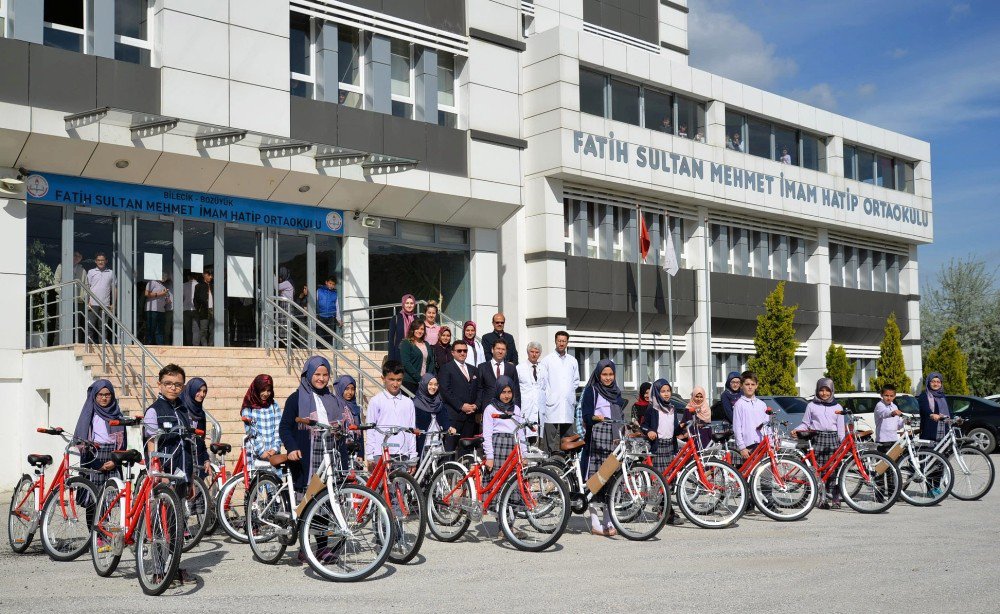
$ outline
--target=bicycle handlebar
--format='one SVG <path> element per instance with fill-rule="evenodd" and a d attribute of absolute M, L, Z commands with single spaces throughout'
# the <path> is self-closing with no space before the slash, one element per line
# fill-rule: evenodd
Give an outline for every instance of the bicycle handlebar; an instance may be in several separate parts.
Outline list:
<path fill-rule="evenodd" d="M 60 427 L 39 427 L 35 430 L 38 432 L 50 435 L 59 435 L 63 434 L 64 430 Z"/>
<path fill-rule="evenodd" d="M 296 417 L 295 422 L 318 429 L 335 432 L 340 430 L 340 423 L 324 424 L 317 421 L 319 420 L 298 417 Z"/>
<path fill-rule="evenodd" d="M 109 421 L 109 426 L 123 426 L 127 427 L 132 426 L 137 426 L 141 424 L 143 420 L 143 416 L 133 416 L 135 417 L 127 418 L 117 419 Z"/>

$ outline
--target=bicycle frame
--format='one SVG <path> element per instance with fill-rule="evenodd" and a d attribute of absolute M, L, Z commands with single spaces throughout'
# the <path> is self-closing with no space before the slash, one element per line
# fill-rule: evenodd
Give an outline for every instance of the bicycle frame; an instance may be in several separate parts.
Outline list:
<path fill-rule="evenodd" d="M 150 470 L 146 478 L 142 482 L 138 492 L 133 497 L 132 488 L 126 487 L 125 482 L 117 478 L 110 478 L 115 481 L 119 491 L 115 499 L 103 516 L 96 521 L 94 526 L 109 542 L 115 538 L 112 532 L 105 529 L 104 525 L 112 511 L 119 502 L 123 501 L 119 526 L 124 528 L 122 539 L 123 545 L 130 545 L 134 543 L 134 536 L 137 529 L 139 520 L 148 509 L 154 484 L 158 478 L 170 477 L 159 472 L 159 460 L 155 458 L 151 460 Z M 150 514 L 145 514 L 147 534 L 152 535 L 152 526 L 150 522 Z"/>
<path fill-rule="evenodd" d="M 626 422 L 620 421 L 605 420 L 605 422 L 614 422 L 622 425 L 621 438 L 611 454 L 620 460 L 621 466 L 618 471 L 623 473 L 626 484 L 626 492 L 635 500 L 635 494 L 641 490 L 632 477 L 629 470 L 634 462 L 639 462 L 651 466 L 648 450 L 641 452 L 630 451 L 628 441 L 635 440 L 645 443 L 645 439 L 640 437 L 629 437 L 625 435 Z M 577 451 L 570 462 L 573 468 L 573 474 L 577 490 L 584 495 L 587 504 L 597 495 L 589 491 L 583 478 L 580 455 Z"/>
<path fill-rule="evenodd" d="M 808 451 L 803 457 L 807 463 L 812 467 L 819 481 L 824 483 L 833 478 L 843 462 L 848 462 L 848 454 L 856 465 L 863 480 L 868 482 L 871 478 L 861 461 L 854 435 L 854 425 L 853 418 L 846 420 L 845 437 L 833 454 L 823 466 L 819 467 L 813 446 L 810 440 Z M 844 411 L 845 418 L 850 417 L 850 412 Z"/>
<path fill-rule="evenodd" d="M 488 509 L 493 500 L 499 493 L 511 474 L 515 473 L 522 499 L 529 510 L 534 509 L 536 502 L 530 491 L 525 485 L 523 474 L 523 459 L 520 444 L 516 443 L 512 452 L 483 488 L 482 481 L 482 473 L 486 466 L 486 459 L 478 459 L 478 453 L 473 453 L 476 461 L 455 487 L 442 498 L 443 504 L 450 505 L 452 497 L 458 494 L 464 485 L 472 480 L 471 484 L 477 500 L 481 503 L 483 509 Z M 517 430 L 525 428 L 528 423 L 517 426 Z"/>
<path fill-rule="evenodd" d="M 699 480 L 701 484 L 706 490 L 713 491 L 721 488 L 710 481 L 704 470 L 702 455 L 699 451 L 695 441 L 696 437 L 689 436 L 683 447 L 678 452 L 663 473 L 663 476 L 668 485 L 673 485 L 674 481 L 687 464 L 693 460 L 696 464 Z M 647 462 L 652 467 L 652 461 L 650 458 Z"/>
<path fill-rule="evenodd" d="M 32 532 L 37 528 L 41 512 L 50 497 L 58 488 L 60 500 L 60 508 L 64 517 L 77 516 L 76 502 L 73 497 L 66 498 L 66 481 L 69 477 L 71 469 L 70 460 L 70 450 L 74 445 L 75 439 L 67 438 L 61 428 L 55 432 L 51 429 L 37 428 L 38 432 L 63 436 L 67 443 L 62 459 L 50 483 L 49 489 L 46 491 L 46 481 L 44 469 L 40 467 L 34 469 L 38 476 L 21 501 L 10 512 L 25 521 L 31 521 L 30 528 Z M 36 491 L 34 515 L 33 519 L 22 510 L 28 499 Z"/>

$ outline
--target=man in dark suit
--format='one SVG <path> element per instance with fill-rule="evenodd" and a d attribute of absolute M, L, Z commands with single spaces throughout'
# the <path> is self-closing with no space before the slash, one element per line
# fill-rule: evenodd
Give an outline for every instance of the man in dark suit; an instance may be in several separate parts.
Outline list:
<path fill-rule="evenodd" d="M 445 437 L 445 447 L 449 452 L 456 448 L 458 438 L 473 437 L 479 433 L 479 424 L 476 419 L 481 410 L 477 405 L 480 378 L 475 370 L 464 363 L 469 348 L 464 341 L 460 339 L 452 345 L 452 360 L 439 367 L 437 377 L 443 401 L 452 425 L 458 433 L 454 436 Z"/>
<path fill-rule="evenodd" d="M 498 375 L 505 375 L 511 378 L 514 384 L 514 403 L 520 407 L 520 389 L 516 367 L 513 363 L 505 360 L 506 352 L 506 342 L 497 338 L 492 347 L 492 357 L 489 361 L 482 363 L 478 366 L 479 386 L 478 404 L 480 411 L 484 411 L 486 407 L 494 398 L 496 391 L 496 383 Z"/>
<path fill-rule="evenodd" d="M 499 340 L 504 341 L 507 347 L 506 356 L 507 360 L 516 366 L 518 363 L 518 355 L 514 339 L 512 335 L 504 331 L 505 321 L 505 317 L 503 313 L 498 312 L 493 316 L 492 323 L 495 330 L 482 336 L 482 343 L 484 351 L 487 355 L 492 355 L 492 347 L 495 342 Z"/>

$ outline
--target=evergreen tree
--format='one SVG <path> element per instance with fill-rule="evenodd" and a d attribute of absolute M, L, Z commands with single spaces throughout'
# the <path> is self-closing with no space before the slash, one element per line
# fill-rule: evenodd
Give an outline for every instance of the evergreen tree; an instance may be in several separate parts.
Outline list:
<path fill-rule="evenodd" d="M 884 333 L 884 337 L 880 345 L 880 355 L 876 364 L 876 377 L 870 378 L 870 386 L 872 390 L 879 391 L 883 385 L 892 385 L 901 393 L 909 393 L 912 389 L 912 382 L 906 372 L 901 343 L 901 333 L 897 323 L 896 315 L 893 311 L 888 318 Z"/>
<path fill-rule="evenodd" d="M 835 344 L 831 344 L 826 354 L 826 369 L 825 376 L 833 380 L 835 388 L 838 393 L 854 391 L 853 379 L 854 369 L 847 356 L 846 351 L 843 346 L 839 346 Z"/>
<path fill-rule="evenodd" d="M 957 327 L 952 326 L 945 331 L 938 345 L 928 352 L 924 365 L 924 378 L 931 372 L 938 372 L 942 374 L 943 382 L 948 392 L 952 394 L 969 394 L 969 388 L 967 379 L 968 371 L 968 357 L 961 349 L 958 342 L 958 334 Z"/>
<path fill-rule="evenodd" d="M 764 304 L 765 313 L 757 317 L 757 327 L 754 340 L 756 355 L 751 357 L 748 362 L 748 368 L 756 373 L 759 381 L 758 395 L 798 395 L 799 391 L 796 382 L 796 370 L 795 353 L 798 343 L 795 338 L 794 317 L 797 306 L 784 306 L 784 282 L 779 282 L 776 288 L 766 299 Z"/>

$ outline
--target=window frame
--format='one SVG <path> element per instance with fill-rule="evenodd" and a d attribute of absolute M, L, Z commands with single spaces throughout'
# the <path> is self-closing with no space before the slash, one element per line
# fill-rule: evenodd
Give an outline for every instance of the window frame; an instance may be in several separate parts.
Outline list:
<path fill-rule="evenodd" d="M 364 90 L 365 78 L 365 63 L 366 45 L 364 44 L 365 36 L 365 31 L 361 29 L 337 24 L 337 37 L 338 63 L 337 72 L 338 104 L 343 104 L 343 106 L 350 106 L 339 101 L 340 91 L 357 94 L 361 103 L 360 107 L 351 107 L 364 109 L 365 105 L 365 94 Z M 357 34 L 358 79 L 359 84 L 355 85 L 341 81 L 339 61 L 340 53 L 340 32 L 350 30 Z"/>
<path fill-rule="evenodd" d="M 303 14 L 309 21 L 308 44 L 309 52 L 307 58 L 307 63 L 311 74 L 298 73 L 290 70 L 290 81 L 296 81 L 308 84 L 306 99 L 315 99 L 317 87 L 316 86 L 317 81 L 316 76 L 317 61 L 316 57 L 318 52 L 316 31 L 317 29 L 316 18 Z"/>
<path fill-rule="evenodd" d="M 10 0 L 0 0 L 0 38 L 7 38 L 7 34 L 6 30 L 8 21 L 8 9 L 7 7 Z"/>
<path fill-rule="evenodd" d="M 455 127 L 459 127 L 459 108 L 460 104 L 459 97 L 460 88 L 459 67 L 459 58 L 454 54 L 446 52 L 438 51 L 437 55 L 438 59 L 438 74 L 437 107 L 439 115 L 442 113 L 454 116 L 455 120 Z M 452 58 L 452 87 L 453 105 L 443 105 L 440 100 L 441 89 L 440 88 L 440 59 L 443 54 Z M 439 116 L 438 121 L 438 125 L 446 125 L 441 123 Z"/>
<path fill-rule="evenodd" d="M 390 76 L 390 107 L 393 102 L 409 105 L 410 109 L 409 114 L 403 117 L 407 119 L 413 119 L 416 106 L 415 102 L 416 98 L 415 89 L 415 43 L 401 39 L 390 39 L 390 71 L 391 73 L 392 58 L 395 54 L 391 50 L 393 44 L 403 44 L 407 45 L 409 56 L 409 66 L 408 75 L 409 95 L 405 96 L 393 93 L 391 75 Z M 390 114 L 395 115 L 390 108 Z"/>
<path fill-rule="evenodd" d="M 155 31 L 154 27 L 155 21 L 155 9 L 154 2 L 150 0 L 146 0 L 146 28 L 147 30 L 146 39 L 142 39 L 115 34 L 114 37 L 114 43 L 137 48 L 143 50 L 148 51 L 150 59 L 150 66 L 155 67 L 154 54 L 154 47 L 155 41 L 154 37 Z M 120 0 L 115 0 L 116 3 Z"/>
<path fill-rule="evenodd" d="M 90 20 L 91 11 L 90 11 L 92 0 L 75 0 L 82 4 L 83 12 L 83 16 L 82 29 L 53 22 L 44 21 L 44 3 L 47 1 L 57 1 L 55 0 L 43 0 L 43 42 L 44 40 L 44 31 L 48 29 L 56 31 L 79 35 L 81 39 L 80 52 L 86 54 L 93 54 L 93 44 L 92 37 L 88 36 L 88 32 L 92 30 L 93 25 Z"/>

